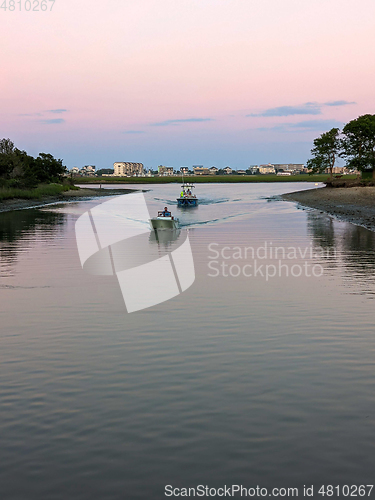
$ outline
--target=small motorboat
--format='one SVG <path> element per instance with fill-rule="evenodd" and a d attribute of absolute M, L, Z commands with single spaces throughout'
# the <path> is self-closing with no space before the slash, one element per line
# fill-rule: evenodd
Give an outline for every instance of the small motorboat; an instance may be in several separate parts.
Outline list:
<path fill-rule="evenodd" d="M 198 205 L 198 200 L 195 195 L 192 194 L 192 191 L 195 187 L 193 183 L 182 182 L 184 183 L 181 186 L 181 193 L 179 198 L 177 198 L 178 206 L 181 207 L 194 207 Z"/>
<path fill-rule="evenodd" d="M 179 223 L 179 219 L 172 216 L 171 212 L 165 207 L 164 211 L 159 211 L 157 216 L 150 219 L 151 226 L 154 230 L 167 229 L 179 229 L 180 225 Z"/>

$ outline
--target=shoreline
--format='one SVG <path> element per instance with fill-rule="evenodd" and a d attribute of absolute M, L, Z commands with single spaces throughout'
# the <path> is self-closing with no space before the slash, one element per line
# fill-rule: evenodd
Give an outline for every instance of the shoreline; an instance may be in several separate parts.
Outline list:
<path fill-rule="evenodd" d="M 273 174 L 240 175 L 230 174 L 224 175 L 189 175 L 184 177 L 184 182 L 201 183 L 257 183 L 280 182 L 326 182 L 328 179 L 328 174 L 317 174 L 313 175 L 307 174 L 302 174 L 286 176 L 282 176 Z M 172 183 L 181 184 L 182 180 L 181 175 L 175 176 L 135 177 L 77 177 L 73 179 L 77 185 L 92 184 L 167 184 Z M 343 176 L 343 180 L 355 180 L 357 176 L 350 174 Z"/>
<path fill-rule="evenodd" d="M 73 201 L 83 199 L 88 199 L 96 197 L 104 197 L 117 196 L 123 194 L 140 191 L 142 189 L 132 189 L 128 188 L 124 189 L 110 189 L 88 188 L 85 187 L 78 190 L 72 190 L 64 192 L 56 196 L 46 196 L 41 199 L 22 199 L 18 198 L 6 200 L 0 202 L 0 213 L 31 208 L 37 208 L 45 205 L 63 203 L 69 201 Z"/>
<path fill-rule="evenodd" d="M 366 228 L 375 232 L 375 186 L 368 187 L 334 188 L 319 188 L 289 193 L 282 195 L 281 199 L 298 203 L 301 206 L 322 211 L 338 219 L 346 221 Z"/>

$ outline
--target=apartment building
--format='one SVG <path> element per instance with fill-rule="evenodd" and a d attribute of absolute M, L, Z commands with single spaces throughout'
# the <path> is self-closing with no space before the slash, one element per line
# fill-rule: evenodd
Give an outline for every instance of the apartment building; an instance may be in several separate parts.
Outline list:
<path fill-rule="evenodd" d="M 142 163 L 126 162 L 114 162 L 113 166 L 114 170 L 114 176 L 132 177 L 133 176 L 142 176 L 144 172 L 144 167 Z"/>

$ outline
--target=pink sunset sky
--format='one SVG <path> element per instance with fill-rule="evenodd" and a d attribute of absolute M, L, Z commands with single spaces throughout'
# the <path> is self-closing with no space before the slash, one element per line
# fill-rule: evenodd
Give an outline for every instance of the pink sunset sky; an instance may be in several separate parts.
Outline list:
<path fill-rule="evenodd" d="M 68 168 L 92 164 L 99 168 L 111 168 L 114 161 L 136 161 L 154 169 L 160 164 L 175 166 L 198 164 L 243 168 L 260 163 L 306 162 L 315 137 L 362 114 L 375 112 L 374 74 L 375 20 L 375 0 L 108 0 L 101 2 L 64 0 L 46 1 L 48 11 L 41 11 L 41 2 L 16 1 L 14 11 L 8 10 L 0 9 L 0 40 L 2 49 L 0 85 L 1 93 L 0 138 L 9 137 L 18 147 L 35 156 L 40 152 L 48 152 L 63 160 Z M 40 11 L 26 11 L 30 6 Z"/>

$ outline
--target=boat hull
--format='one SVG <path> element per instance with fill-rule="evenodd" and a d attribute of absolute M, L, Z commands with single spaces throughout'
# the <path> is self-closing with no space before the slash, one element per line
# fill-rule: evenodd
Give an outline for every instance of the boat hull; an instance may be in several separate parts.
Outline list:
<path fill-rule="evenodd" d="M 178 198 L 177 200 L 179 208 L 180 207 L 194 207 L 198 205 L 198 199 L 196 198 Z"/>
<path fill-rule="evenodd" d="M 168 229 L 170 230 L 177 229 L 180 227 L 178 219 L 166 217 L 157 217 L 150 219 L 150 222 L 152 229 L 157 230 L 163 230 Z"/>

